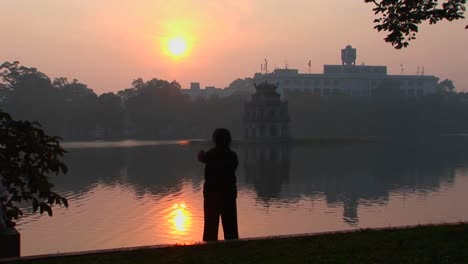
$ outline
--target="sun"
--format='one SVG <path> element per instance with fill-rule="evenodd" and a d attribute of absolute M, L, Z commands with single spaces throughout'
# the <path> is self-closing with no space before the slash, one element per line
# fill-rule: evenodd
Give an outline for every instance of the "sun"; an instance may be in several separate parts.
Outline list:
<path fill-rule="evenodd" d="M 182 37 L 173 37 L 168 39 L 165 45 L 166 53 L 170 56 L 174 58 L 179 58 L 184 56 L 187 55 L 188 49 L 188 44 L 187 40 Z"/>

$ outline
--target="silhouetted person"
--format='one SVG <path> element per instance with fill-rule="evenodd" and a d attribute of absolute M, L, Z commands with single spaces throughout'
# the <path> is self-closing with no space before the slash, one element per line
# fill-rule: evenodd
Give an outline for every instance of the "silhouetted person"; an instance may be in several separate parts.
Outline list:
<path fill-rule="evenodd" d="M 214 241 L 218 239 L 218 233 L 219 219 L 221 216 L 225 239 L 238 239 L 238 232 L 236 203 L 237 193 L 235 172 L 238 166 L 238 159 L 236 153 L 230 149 L 231 137 L 229 130 L 222 128 L 214 130 L 212 137 L 215 147 L 206 152 L 200 151 L 198 155 L 199 161 L 205 163 L 205 178 L 203 194 L 204 196 L 204 226 L 203 241 Z"/>

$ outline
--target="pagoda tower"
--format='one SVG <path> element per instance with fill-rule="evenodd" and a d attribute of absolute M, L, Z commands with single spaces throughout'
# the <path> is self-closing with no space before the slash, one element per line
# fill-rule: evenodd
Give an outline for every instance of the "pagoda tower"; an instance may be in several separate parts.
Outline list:
<path fill-rule="evenodd" d="M 277 85 L 266 82 L 258 84 L 254 84 L 256 91 L 252 96 L 251 100 L 245 103 L 243 120 L 244 126 L 244 138 L 251 140 L 285 140 L 290 137 L 289 124 L 290 120 L 288 110 L 288 105 L 286 101 L 281 100 L 280 94 L 276 92 Z"/>

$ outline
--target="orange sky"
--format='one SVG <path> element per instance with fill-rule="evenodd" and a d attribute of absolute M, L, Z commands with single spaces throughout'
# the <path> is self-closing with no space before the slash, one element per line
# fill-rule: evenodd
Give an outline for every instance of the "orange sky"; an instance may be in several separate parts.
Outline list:
<path fill-rule="evenodd" d="M 402 63 L 407 74 L 415 74 L 418 66 L 424 66 L 426 74 L 452 79 L 459 90 L 468 90 L 468 53 L 464 51 L 468 45 L 468 30 L 463 29 L 468 21 L 444 22 L 434 26 L 422 26 L 416 40 L 405 50 L 395 50 L 383 40 L 384 35 L 373 30 L 371 6 L 362 0 L 351 1 L 335 0 L 296 0 L 292 1 L 270 0 L 224 0 L 220 1 L 170 0 L 127 0 L 44 0 L 38 1 L 18 0 L 0 2 L 0 33 L 2 37 L 0 44 L 0 61 L 18 60 L 27 66 L 33 66 L 53 77 L 65 76 L 71 79 L 75 78 L 88 85 L 98 93 L 120 90 L 129 87 L 132 80 L 139 77 L 177 80 L 186 88 L 191 81 L 199 81 L 204 86 L 225 87 L 233 80 L 240 77 L 250 77 L 259 70 L 264 58 L 268 59 L 270 67 L 282 67 L 287 63 L 290 67 L 306 71 L 308 59 L 312 61 L 312 72 L 322 72 L 322 64 L 340 63 L 340 49 L 349 43 L 358 49 L 358 63 L 364 62 L 368 65 L 389 65 L 389 73 L 398 74 Z M 190 40 L 190 50 L 187 56 L 176 60 L 167 56 L 161 46 L 162 40 L 174 34 L 182 34 Z"/>

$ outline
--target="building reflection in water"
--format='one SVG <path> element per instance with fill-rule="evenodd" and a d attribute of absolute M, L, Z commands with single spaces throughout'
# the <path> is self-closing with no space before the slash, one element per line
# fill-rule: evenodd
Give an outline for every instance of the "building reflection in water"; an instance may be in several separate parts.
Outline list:
<path fill-rule="evenodd" d="M 293 203 L 304 197 L 309 197 L 313 199 L 324 199 L 329 207 L 342 207 L 342 221 L 352 226 L 359 226 L 359 208 L 369 206 L 388 203 L 391 193 L 398 192 L 406 193 L 435 191 L 439 189 L 442 184 L 452 182 L 455 176 L 454 165 L 466 155 L 466 151 L 451 149 L 443 145 L 431 144 L 431 146 L 419 145 L 396 145 L 386 144 L 314 146 L 279 144 L 253 144 L 241 147 L 245 177 L 245 182 L 255 190 L 258 199 L 269 205 L 273 203 L 280 205 Z"/>
<path fill-rule="evenodd" d="M 289 145 L 286 143 L 275 143 L 267 144 L 259 143 L 245 146 L 243 150 L 244 152 L 244 159 L 245 179 L 247 184 L 252 184 L 256 191 L 258 198 L 266 202 L 274 198 L 278 198 L 283 185 L 289 182 L 290 159 L 289 154 Z"/>
<path fill-rule="evenodd" d="M 303 232 L 338 230 L 350 225 L 354 227 L 380 227 L 395 223 L 400 225 L 443 221 L 454 221 L 467 219 L 466 203 L 459 202 L 468 186 L 468 142 L 449 142 L 445 139 L 440 142 L 417 143 L 330 144 L 326 145 L 306 144 L 236 145 L 234 150 L 239 154 L 240 166 L 237 172 L 239 191 L 239 216 L 241 233 L 246 230 L 245 225 L 252 226 L 250 236 L 259 236 Z M 172 243 L 193 243 L 201 240 L 203 228 L 203 165 L 196 160 L 197 151 L 206 146 L 177 144 L 169 145 L 123 148 L 94 148 L 72 149 L 65 157 L 70 172 L 62 177 L 52 177 L 59 192 L 66 194 L 70 201 L 70 209 L 57 209 L 57 216 L 47 220 L 26 215 L 18 225 L 25 237 L 24 254 L 39 254 L 120 247 Z M 36 244 L 33 237 L 48 237 L 48 243 Z M 285 218 L 298 224 L 285 225 Z M 274 210 L 258 210 L 262 205 Z"/>
<path fill-rule="evenodd" d="M 456 147 L 452 144 L 410 145 L 371 144 L 314 146 L 280 143 L 242 145 L 237 149 L 241 163 L 238 173 L 239 184 L 245 183 L 254 189 L 258 200 L 270 205 L 276 203 L 279 207 L 294 203 L 307 196 L 313 199 L 325 199 L 329 207 L 343 207 L 342 221 L 351 225 L 358 225 L 359 207 L 387 203 L 392 192 L 421 192 L 437 190 L 444 182 L 454 182 L 454 168 L 468 161 L 467 144 Z M 109 186 L 124 184 L 133 190 L 139 199 L 149 195 L 159 198 L 181 191 L 181 184 L 189 177 L 199 192 L 203 181 L 203 168 L 194 158 L 199 147 L 190 148 L 183 145 L 175 146 L 162 146 L 142 148 L 112 149 L 91 149 L 75 150 L 67 155 L 67 163 L 71 171 L 67 176 L 54 178 L 58 186 L 63 189 L 83 193 L 95 186 L 96 182 Z M 124 169 L 126 177 L 114 176 L 121 175 Z"/>

